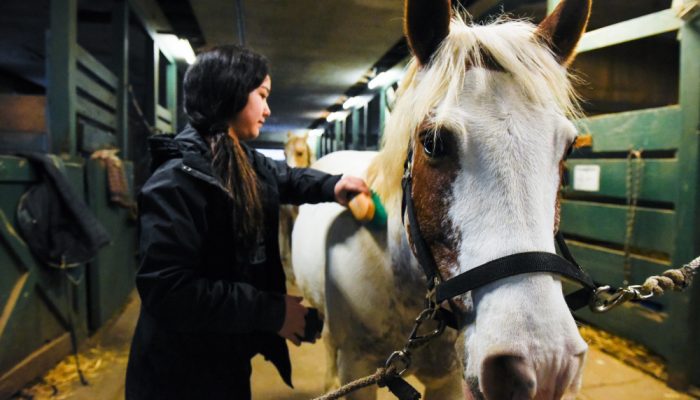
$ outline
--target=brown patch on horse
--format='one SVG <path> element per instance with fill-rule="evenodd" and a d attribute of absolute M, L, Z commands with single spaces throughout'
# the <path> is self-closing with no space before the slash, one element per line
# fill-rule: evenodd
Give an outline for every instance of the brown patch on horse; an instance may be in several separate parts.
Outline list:
<path fill-rule="evenodd" d="M 585 30 L 590 16 L 591 6 L 591 0 L 564 0 L 558 4 L 553 12 L 542 21 L 538 27 L 536 33 L 550 45 L 559 62 L 563 65 L 567 66 L 574 60 L 574 50 Z"/>
<path fill-rule="evenodd" d="M 433 135 L 433 130 L 421 130 L 421 134 L 417 135 L 413 148 L 412 191 L 412 196 L 421 234 L 428 245 L 442 277 L 446 279 L 454 275 L 453 267 L 457 264 L 459 239 L 457 231 L 448 218 L 449 202 L 451 195 L 451 190 L 459 168 L 459 163 L 455 139 L 451 132 L 443 130 L 438 130 L 437 134 L 447 150 L 447 154 L 437 159 L 431 159 L 425 152 L 423 148 L 423 135 Z"/>
<path fill-rule="evenodd" d="M 559 189 L 557 192 L 555 205 L 554 226 L 553 232 L 554 231 L 555 235 L 559 230 L 561 215 L 561 201 L 563 197 L 562 191 L 563 185 L 563 181 L 564 175 L 567 169 L 566 164 L 566 160 L 569 152 L 569 148 L 567 148 L 561 158 L 559 162 Z M 578 136 L 571 145 L 572 148 L 577 148 Z"/>
<path fill-rule="evenodd" d="M 451 0 L 406 0 L 404 6 L 404 33 L 407 39 L 408 43 L 414 54 L 423 66 L 428 64 L 433 54 L 437 49 L 444 38 L 448 35 L 451 16 Z"/>

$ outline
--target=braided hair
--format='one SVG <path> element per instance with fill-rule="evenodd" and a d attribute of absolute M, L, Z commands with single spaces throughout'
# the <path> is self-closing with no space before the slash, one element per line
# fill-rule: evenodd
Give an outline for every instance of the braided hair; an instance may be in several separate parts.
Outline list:
<path fill-rule="evenodd" d="M 198 55 L 196 61 L 190 66 L 185 74 L 183 84 L 184 108 L 190 124 L 209 144 L 212 154 L 211 166 L 214 174 L 224 187 L 233 204 L 233 222 L 235 239 L 247 248 L 256 244 L 263 225 L 263 213 L 259 184 L 252 166 L 236 135 L 229 135 L 228 130 L 229 123 L 246 106 L 249 93 L 261 85 L 269 71 L 268 62 L 264 57 L 244 47 L 233 45 L 228 45 L 214 48 Z"/>

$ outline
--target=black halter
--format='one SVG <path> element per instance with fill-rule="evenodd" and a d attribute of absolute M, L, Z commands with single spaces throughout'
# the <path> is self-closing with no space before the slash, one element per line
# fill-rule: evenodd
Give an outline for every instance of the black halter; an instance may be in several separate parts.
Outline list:
<path fill-rule="evenodd" d="M 404 167 L 404 174 L 402 180 L 403 195 L 402 202 L 402 222 L 405 214 L 408 218 L 409 230 L 414 249 L 414 253 L 426 276 L 429 293 L 433 293 L 432 301 L 437 304 L 485 285 L 507 277 L 526 273 L 547 272 L 560 274 L 581 284 L 584 288 L 567 295 L 565 299 L 569 308 L 573 311 L 588 305 L 593 294 L 596 290 L 597 286 L 587 273 L 576 263 L 567 246 L 562 235 L 558 232 L 555 236 L 556 241 L 563 256 L 545 252 L 527 252 L 514 254 L 493 260 L 461 274 L 448 280 L 444 280 L 439 271 L 430 249 L 422 236 L 415 212 L 412 197 L 412 162 L 413 152 L 410 142 L 407 157 Z"/>

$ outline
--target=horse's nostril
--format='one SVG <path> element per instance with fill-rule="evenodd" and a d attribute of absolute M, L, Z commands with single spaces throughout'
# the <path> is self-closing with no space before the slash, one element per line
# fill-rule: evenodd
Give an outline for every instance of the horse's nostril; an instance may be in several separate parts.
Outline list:
<path fill-rule="evenodd" d="M 528 400 L 534 398 L 537 390 L 536 374 L 534 369 L 523 357 L 510 355 L 496 355 L 488 357 L 484 362 L 481 377 L 482 389 L 484 396 L 488 399 L 497 399 Z"/>

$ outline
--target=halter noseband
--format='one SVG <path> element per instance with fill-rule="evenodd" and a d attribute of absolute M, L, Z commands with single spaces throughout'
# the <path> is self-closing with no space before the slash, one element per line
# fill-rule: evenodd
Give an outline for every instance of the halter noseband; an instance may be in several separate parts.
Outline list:
<path fill-rule="evenodd" d="M 556 273 L 571 279 L 581 284 L 584 288 L 570 294 L 565 297 L 568 307 L 573 311 L 590 304 L 598 287 L 588 274 L 577 264 L 570 252 L 561 233 L 557 232 L 555 238 L 563 257 L 553 253 L 535 251 L 519 253 L 495 259 L 456 276 L 448 280 L 443 280 L 429 246 L 422 237 L 419 224 L 416 216 L 412 196 L 412 173 L 413 155 L 412 142 L 409 143 L 402 181 L 403 194 L 402 199 L 402 223 L 405 215 L 408 219 L 408 229 L 413 245 L 415 255 L 426 276 L 429 294 L 434 302 L 438 305 L 444 301 L 504 278 L 520 274 L 541 272 Z"/>

